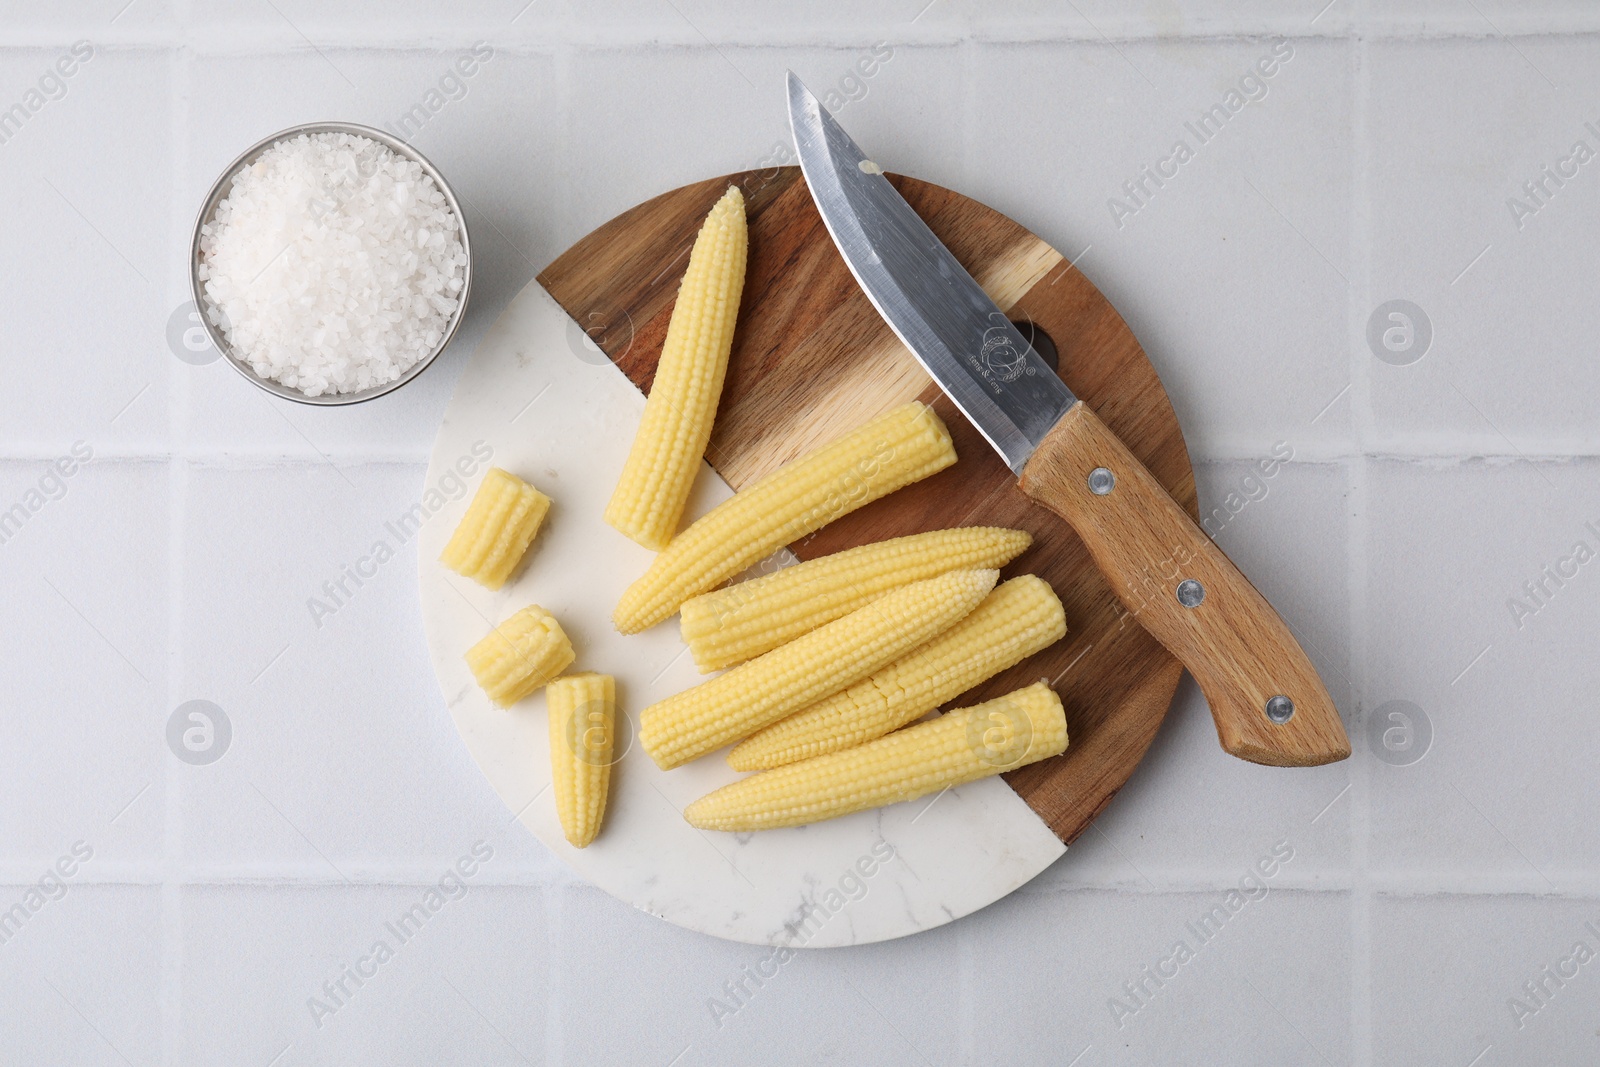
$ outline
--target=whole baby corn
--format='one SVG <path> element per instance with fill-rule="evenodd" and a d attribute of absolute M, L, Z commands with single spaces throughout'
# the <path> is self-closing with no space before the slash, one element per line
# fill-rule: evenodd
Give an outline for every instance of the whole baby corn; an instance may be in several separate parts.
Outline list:
<path fill-rule="evenodd" d="M 993 700 L 902 729 L 861 746 L 769 770 L 729 784 L 690 804 L 683 813 L 688 822 L 701 829 L 741 832 L 804 825 L 879 806 L 905 801 L 1023 766 L 1064 752 L 1068 744 L 1064 708 L 1055 693 L 1041 682 Z"/>
<path fill-rule="evenodd" d="M 1048 583 L 1033 575 L 1023 575 L 1001 584 L 972 612 L 950 629 L 860 682 L 755 733 L 733 748 L 726 759 L 736 770 L 756 770 L 779 766 L 865 743 L 903 726 L 1062 638 L 1066 631 L 1063 607 Z"/>
<path fill-rule="evenodd" d="M 966 527 L 915 534 L 857 547 L 788 567 L 774 573 L 698 596 L 682 604 L 680 622 L 682 635 L 701 673 L 724 669 L 764 653 L 860 607 L 897 587 L 956 569 L 1002 567 L 1031 545 L 1032 537 L 1024 531 L 993 527 Z"/>
<path fill-rule="evenodd" d="M 784 646 L 645 709 L 640 716 L 639 743 L 660 767 L 667 770 L 735 741 L 866 676 L 955 623 L 974 608 L 993 587 L 999 572 L 990 569 L 958 571 L 910 584 Z"/>
<path fill-rule="evenodd" d="M 550 498 L 516 476 L 496 466 L 486 473 L 465 514 L 440 556 L 446 566 L 492 590 L 501 588 L 519 562 L 538 531 L 550 507 Z"/>
<path fill-rule="evenodd" d="M 615 714 L 614 678 L 591 672 L 562 676 L 547 684 L 545 693 L 555 806 L 565 838 L 575 847 L 584 848 L 594 840 L 603 820 L 614 754 Z"/>
<path fill-rule="evenodd" d="M 695 241 L 671 316 L 654 380 L 632 447 L 604 516 L 606 522 L 646 548 L 660 551 L 675 533 L 707 445 L 723 385 L 746 272 L 748 237 L 743 196 L 737 186 L 730 186 L 706 218 Z"/>
<path fill-rule="evenodd" d="M 466 652 L 465 658 L 478 683 L 495 703 L 504 708 L 509 707 L 559 675 L 574 660 L 574 652 L 569 639 L 554 616 L 538 605 L 531 605 L 512 615 Z"/>
<path fill-rule="evenodd" d="M 622 633 L 636 633 L 671 616 L 687 599 L 714 588 L 777 549 L 874 500 L 954 464 L 956 457 L 947 429 L 930 407 L 915 401 L 896 408 L 835 441 L 789 463 L 732 496 L 676 536 L 642 576 L 626 590 L 612 617 Z"/>

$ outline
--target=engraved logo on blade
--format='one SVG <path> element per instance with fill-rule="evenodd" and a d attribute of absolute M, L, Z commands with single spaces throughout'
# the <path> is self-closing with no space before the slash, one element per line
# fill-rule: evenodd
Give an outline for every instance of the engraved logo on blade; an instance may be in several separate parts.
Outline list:
<path fill-rule="evenodd" d="M 1025 353 L 1018 349 L 1008 330 L 1001 327 L 993 327 L 985 332 L 981 353 L 983 363 L 991 374 L 1001 382 L 1012 382 L 1023 374 L 1025 367 Z"/>
<path fill-rule="evenodd" d="M 997 395 L 1004 391 L 1001 387 L 1035 371 L 1027 363 L 1029 348 L 1025 341 L 1020 343 L 1016 329 L 1002 313 L 992 312 L 986 318 L 994 324 L 984 331 L 978 352 L 968 356 L 967 361 L 993 394 Z"/>

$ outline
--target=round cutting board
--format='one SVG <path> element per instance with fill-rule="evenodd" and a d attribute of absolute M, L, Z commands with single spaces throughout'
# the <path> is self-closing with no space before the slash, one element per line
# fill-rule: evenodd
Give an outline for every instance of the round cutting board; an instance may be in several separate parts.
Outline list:
<path fill-rule="evenodd" d="M 499 465 L 530 481 L 555 500 L 544 528 L 514 580 L 492 594 L 435 562 L 469 497 L 448 504 L 425 523 L 420 536 L 421 599 L 431 655 L 452 716 L 473 757 L 516 817 L 583 876 L 620 899 L 672 922 L 720 937 L 760 944 L 820 947 L 873 942 L 941 925 L 1001 898 L 1054 861 L 1128 779 L 1161 724 L 1181 669 L 1121 608 L 1071 529 L 1021 494 L 1011 473 L 927 377 L 862 295 L 830 241 L 796 167 L 733 174 L 674 190 L 623 213 L 573 246 L 526 287 L 491 328 L 463 374 L 434 445 L 427 487 Z M 600 519 L 642 412 L 684 265 L 701 219 L 730 183 L 743 187 L 751 231 L 748 273 L 728 377 L 710 449 L 685 522 L 792 458 L 911 398 L 933 403 L 951 430 L 960 460 L 939 474 L 847 516 L 790 548 L 802 560 L 886 537 L 958 525 L 1007 525 L 1029 529 L 1036 543 L 1003 574 L 1036 573 L 1050 582 L 1066 606 L 1067 638 L 952 703 L 963 706 L 1044 678 L 1057 689 L 1067 710 L 1070 746 L 1063 756 L 933 797 L 801 828 L 740 835 L 697 831 L 679 813 L 690 801 L 738 776 L 717 755 L 662 773 L 633 741 L 639 710 L 700 680 L 672 621 L 627 638 L 610 626 L 611 608 L 652 557 Z M 898 189 L 1011 318 L 1044 335 L 1035 345 L 1058 356 L 1060 373 L 1193 515 L 1196 511 L 1192 472 L 1176 417 L 1153 369 L 1122 319 L 1090 282 L 1045 242 L 994 210 L 938 186 L 894 175 Z M 539 603 L 563 620 L 582 668 L 616 675 L 620 725 L 610 804 L 601 836 L 583 851 L 566 845 L 553 810 L 543 695 L 502 712 L 476 688 L 461 655 L 497 622 L 529 603 Z"/>

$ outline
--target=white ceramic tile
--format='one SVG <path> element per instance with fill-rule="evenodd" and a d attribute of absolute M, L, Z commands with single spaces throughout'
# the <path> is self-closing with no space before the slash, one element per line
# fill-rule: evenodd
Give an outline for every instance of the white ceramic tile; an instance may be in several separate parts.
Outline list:
<path fill-rule="evenodd" d="M 1595 7 L 1579 0 L 1428 0 L 1393 0 L 1380 5 L 1370 5 L 1358 16 L 1368 32 L 1400 36 L 1447 36 L 1516 38 L 1545 33 L 1570 33 L 1593 32 L 1597 27 Z"/>
<path fill-rule="evenodd" d="M 1159 43 L 979 46 L 973 74 L 976 116 L 969 134 L 970 193 L 1011 213 L 1072 258 L 1123 314 L 1161 374 L 1194 455 L 1254 454 L 1280 439 L 1333 448 L 1348 441 L 1348 404 L 1328 406 L 1350 381 L 1346 334 L 1350 176 L 1349 46 L 1342 42 L 1302 40 L 1280 46 L 1258 40 L 1211 44 Z M 1202 143 L 1188 127 L 1213 105 L 1222 106 L 1244 77 L 1256 97 Z M 1141 169 L 1172 158 L 1181 140 L 1192 154 L 1160 188 Z M 1265 60 L 1275 73 L 1262 80 L 1252 65 Z M 1130 198 L 1122 184 L 1141 180 L 1145 190 Z M 1274 46 L 1293 51 L 1288 61 L 1272 58 Z"/>
<path fill-rule="evenodd" d="M 90 873 L 101 879 L 107 867 L 160 856 L 164 775 L 172 758 L 165 743 L 169 604 L 167 584 L 168 472 L 166 465 L 90 458 L 86 465 L 12 461 L 0 465 L 0 532 L 9 532 L 0 549 L 0 574 L 10 619 L 0 654 L 0 672 L 5 678 L 4 744 L 0 746 L 0 772 L 10 791 L 0 813 L 0 863 L 21 877 L 54 861 L 73 841 L 84 840 L 97 854 Z M 18 529 L 12 521 L 34 501 L 42 504 Z"/>
<path fill-rule="evenodd" d="M 491 855 L 469 878 L 454 874 L 441 893 L 437 883 L 340 888 L 194 887 L 183 892 L 184 949 L 181 974 L 183 1063 L 280 1062 L 298 1065 L 373 1065 L 399 1062 L 464 1063 L 540 1062 L 547 932 L 541 891 L 534 889 L 495 889 L 476 884 L 491 874 L 497 858 Z M 440 855 L 440 879 L 472 848 L 464 841 L 460 855 Z"/>
<path fill-rule="evenodd" d="M 751 56 L 739 49 L 650 49 L 638 50 L 585 50 L 571 57 L 568 75 L 566 144 L 578 150 L 583 164 L 569 168 L 561 196 L 566 208 L 564 238 L 568 244 L 628 208 L 672 188 L 694 181 L 759 166 L 786 130 L 781 83 L 767 71 L 755 87 Z"/>
<path fill-rule="evenodd" d="M 554 871 L 546 853 L 509 816 L 467 756 L 448 718 L 428 661 L 415 608 L 416 546 L 387 527 L 420 497 L 421 471 L 405 465 L 367 465 L 346 468 L 196 469 L 190 473 L 186 535 L 184 697 L 214 701 L 231 717 L 233 747 L 213 765 L 184 770 L 185 852 L 190 861 L 268 871 L 283 863 L 320 878 L 360 877 L 360 871 L 440 857 L 463 839 L 487 832 L 516 844 L 499 869 L 515 864 L 541 872 Z M 358 588 L 342 571 L 359 566 L 377 573 Z M 379 541 L 396 555 L 377 565 Z M 342 580 L 348 596 L 322 587 Z"/>
<path fill-rule="evenodd" d="M 9 1064 L 70 1063 L 93 1067 L 161 1062 L 162 1045 L 162 926 L 161 891 L 157 887 L 80 885 L 69 879 L 30 899 L 39 904 L 18 929 L 7 922 L 7 940 L 0 944 L 0 979 L 7 993 L 0 1001 L 0 1059 Z M 0 885 L 0 907 L 9 910 L 27 900 L 31 885 Z"/>
<path fill-rule="evenodd" d="M 724 0 L 686 0 L 676 5 L 683 17 L 712 40 L 734 37 L 741 40 L 757 37 L 779 37 L 791 39 L 797 35 L 823 40 L 845 37 L 858 39 L 867 34 L 875 33 L 897 41 L 914 32 L 918 23 L 925 29 L 933 25 L 933 10 L 923 11 L 928 0 L 896 0 L 864 7 L 845 0 L 806 0 L 801 3 L 778 5 L 763 9 Z"/>
<path fill-rule="evenodd" d="M 74 54 L 70 42 L 61 46 L 0 52 L 4 106 L 34 111 L 0 146 L 0 188 L 11 205 L 5 245 L 0 250 L 0 284 L 9 295 L 0 314 L 0 356 L 8 371 L 0 413 L 6 428 L 0 451 L 61 449 L 80 438 L 108 447 L 148 449 L 166 440 L 167 375 L 174 360 L 164 338 L 180 269 L 172 269 L 172 152 L 169 55 L 152 51 L 126 51 L 85 43 Z"/>
<path fill-rule="evenodd" d="M 1137 771 L 1106 810 L 1054 865 L 1023 891 L 1046 892 L 1057 886 L 1115 885 L 1139 890 L 1229 883 L 1250 861 L 1243 855 L 1257 842 L 1285 836 L 1297 847 L 1297 860 L 1286 870 L 1289 881 L 1296 885 L 1343 886 L 1350 880 L 1348 767 L 1342 764 L 1297 771 L 1261 767 L 1238 760 L 1221 750 L 1209 710 L 1196 685 L 1187 677 L 1181 683 L 1168 718 Z"/>
<path fill-rule="evenodd" d="M 1458 442 L 1500 453 L 1593 451 L 1596 437 L 1591 417 L 1600 389 L 1571 354 L 1588 346 L 1598 320 L 1581 282 L 1600 266 L 1600 254 L 1586 237 L 1600 220 L 1600 168 L 1561 163 L 1581 140 L 1592 154 L 1600 154 L 1600 111 L 1591 106 L 1600 39 L 1588 37 L 1515 41 L 1488 39 L 1373 44 L 1371 52 L 1373 306 L 1399 298 L 1420 305 L 1432 328 L 1432 346 L 1417 362 L 1402 367 L 1371 360 L 1371 405 L 1381 448 L 1448 452 Z M 1545 166 L 1576 170 L 1571 180 L 1550 179 L 1537 200 L 1521 187 L 1543 177 Z M 1512 201 L 1530 206 L 1526 214 L 1513 212 Z"/>
<path fill-rule="evenodd" d="M 1161 1063 L 1312 1064 L 1348 1062 L 1350 902 L 1345 894 L 1278 890 L 1266 878 L 1230 899 L 1225 891 L 1190 894 L 1078 892 L 1011 896 L 967 921 L 965 933 L 972 939 L 971 1013 L 977 1027 L 971 1061 L 1005 1064 L 1071 1061 L 1119 1064 Z M 1269 857 L 1274 842 L 1263 842 L 1245 864 Z"/>
<path fill-rule="evenodd" d="M 615 1062 L 627 1058 L 666 1063 L 681 1055 L 683 1064 L 811 1063 L 835 1060 L 940 1064 L 956 1062 L 955 1020 L 947 1013 L 918 1020 L 919 1005 L 956 995 L 956 936 L 950 927 L 887 946 L 799 951 L 791 955 L 773 955 L 778 950 L 715 940 L 659 922 L 589 888 L 573 888 L 559 904 L 563 935 L 556 990 L 564 1055 L 570 1062 Z M 635 1013 L 627 1029 L 607 1024 L 616 1004 L 632 1004 Z"/>
<path fill-rule="evenodd" d="M 742 50 L 736 55 L 757 85 L 751 94 L 761 126 L 771 133 L 769 149 L 781 144 L 791 147 L 784 92 L 785 69 L 794 70 L 859 144 L 889 171 L 904 173 L 948 187 L 964 188 L 967 165 L 962 152 L 966 123 L 961 77 L 968 65 L 958 46 L 910 46 L 885 37 L 855 47 Z"/>
<path fill-rule="evenodd" d="M 619 213 L 670 188 L 720 174 L 793 161 L 783 86 L 786 68 L 795 70 L 814 91 L 837 102 L 836 117 L 890 169 L 952 185 L 960 180 L 959 84 L 949 73 L 961 63 L 957 49 L 886 44 L 876 51 L 872 43 L 852 48 L 686 48 L 639 51 L 585 50 L 571 58 L 567 144 L 584 148 L 593 165 L 569 171 L 567 196 L 575 211 L 564 234 L 567 245 Z M 595 135 L 612 127 L 618 114 L 631 116 L 627 138 Z M 648 167 L 628 165 L 646 159 Z"/>
<path fill-rule="evenodd" d="M 1289 0 L 1252 0 L 1232 4 L 1219 0 L 1186 0 L 1157 4 L 1126 5 L 1100 0 L 1058 6 L 1048 0 L 1012 0 L 999 4 L 962 0 L 938 0 L 916 19 L 919 24 L 957 27 L 974 34 L 997 33 L 1049 35 L 1053 32 L 1086 39 L 1137 37 L 1170 37 L 1269 34 L 1296 36 L 1337 33 L 1348 24 L 1349 5 L 1310 5 Z"/>
<path fill-rule="evenodd" d="M 832 1042 L 818 1051 L 851 1054 L 857 1047 L 887 1047 L 886 1062 L 953 1064 L 962 1063 L 962 1032 L 968 1021 L 958 1012 L 925 1012 L 924 1005 L 948 999 L 952 991 L 961 989 L 968 936 L 955 924 L 916 938 L 902 945 L 891 943 L 807 953 L 794 962 L 804 969 L 798 973 L 809 978 L 813 974 L 823 987 L 845 986 L 844 1011 L 833 1029 Z M 805 997 L 797 996 L 773 1029 L 779 1033 L 796 1031 L 805 1025 Z"/>
<path fill-rule="evenodd" d="M 777 999 L 797 968 L 795 960 L 784 965 L 777 976 L 758 988 L 742 971 L 769 958 L 770 949 L 717 940 L 661 922 L 593 889 L 575 888 L 562 893 L 557 907 L 564 936 L 555 963 L 554 990 L 565 1054 L 579 1062 L 602 1062 L 629 1054 L 668 1063 L 688 1046 L 713 1047 L 720 1042 L 735 1043 L 755 1025 L 753 1021 Z M 618 1003 L 632 1004 L 637 1012 L 628 1031 L 605 1024 L 601 1012 Z M 722 986 L 745 980 L 741 1004 Z M 716 1009 L 713 1000 L 727 1006 L 731 1015 Z"/>
<path fill-rule="evenodd" d="M 1600 948 L 1600 908 L 1594 901 L 1493 896 L 1467 898 L 1445 895 L 1433 897 L 1378 897 L 1372 902 L 1372 1036 L 1376 1062 L 1468 1062 L 1481 1055 L 1481 1063 L 1585 1063 L 1593 1059 L 1597 1038 L 1594 1018 L 1600 1006 L 1600 975 L 1595 974 Z M 1588 963 L 1579 963 L 1573 956 L 1580 941 L 1587 947 Z M 1526 983 L 1543 981 L 1543 993 L 1526 991 Z"/>
<path fill-rule="evenodd" d="M 146 33 L 157 30 L 171 31 L 177 22 L 174 4 L 169 0 L 96 0 L 92 3 L 65 5 L 43 5 L 7 0 L 0 8 L 0 19 L 10 33 L 34 36 L 57 36 L 68 42 L 77 39 L 100 40 L 128 33 Z"/>
<path fill-rule="evenodd" d="M 195 26 L 305 34 L 314 43 L 335 35 L 341 40 L 371 38 L 390 39 L 406 33 L 418 38 L 448 35 L 459 37 L 472 32 L 490 32 L 514 24 L 520 27 L 548 24 L 550 17 L 549 0 L 528 6 L 528 0 L 473 0 L 446 6 L 424 0 L 391 4 L 362 0 L 333 4 L 304 0 L 276 0 L 271 4 L 240 0 L 213 0 L 192 10 L 188 21 Z"/>
<path fill-rule="evenodd" d="M 1391 700 L 1417 705 L 1431 725 L 1432 747 L 1420 761 L 1399 767 L 1375 760 L 1372 773 L 1371 862 L 1376 869 L 1446 873 L 1469 881 L 1485 874 L 1509 875 L 1542 892 L 1580 873 L 1592 876 L 1599 858 L 1589 828 L 1600 813 L 1600 798 L 1583 783 L 1600 747 L 1600 735 L 1586 709 L 1598 682 L 1591 638 L 1600 615 L 1590 568 L 1571 559 L 1580 540 L 1600 551 L 1600 537 L 1585 524 L 1600 526 L 1600 472 L 1593 461 L 1561 465 L 1470 461 L 1458 464 L 1372 463 L 1369 468 L 1368 686 L 1365 748 L 1374 753 L 1373 719 L 1389 722 Z M 1578 573 L 1559 587 L 1540 571 L 1565 559 Z M 1531 596 L 1524 583 L 1541 581 L 1547 591 Z"/>
<path fill-rule="evenodd" d="M 575 240 L 565 211 L 558 211 L 573 164 L 562 126 L 563 103 L 557 61 L 547 52 L 530 52 L 499 46 L 494 39 L 483 42 L 476 56 L 494 53 L 476 64 L 476 73 L 457 90 L 447 81 L 444 88 L 465 94 L 449 101 L 409 139 L 444 171 L 466 206 L 474 254 L 471 330 L 452 349 L 452 375 L 488 325 L 533 276 Z M 426 56 L 430 80 L 395 95 L 386 120 L 396 130 L 407 134 L 413 126 L 402 121 L 447 76 L 446 63 L 462 59 L 462 48 Z"/>

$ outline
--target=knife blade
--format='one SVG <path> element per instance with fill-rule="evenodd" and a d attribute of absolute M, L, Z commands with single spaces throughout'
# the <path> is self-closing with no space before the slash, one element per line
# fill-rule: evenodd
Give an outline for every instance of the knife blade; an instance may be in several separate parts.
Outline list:
<path fill-rule="evenodd" d="M 1308 656 L 1275 610 L 1122 442 L 1056 374 L 792 70 L 787 76 L 790 123 L 803 175 L 828 232 L 866 296 L 930 376 L 1011 468 L 1025 493 L 1070 523 L 1128 611 L 1194 675 L 1211 708 L 1223 749 L 1244 760 L 1276 766 L 1311 766 L 1347 758 L 1351 748 L 1337 710 Z"/>

